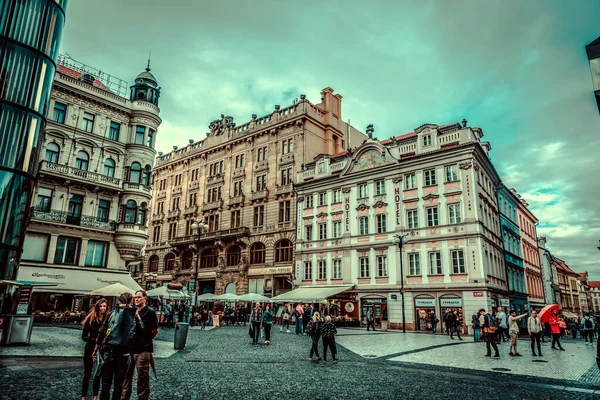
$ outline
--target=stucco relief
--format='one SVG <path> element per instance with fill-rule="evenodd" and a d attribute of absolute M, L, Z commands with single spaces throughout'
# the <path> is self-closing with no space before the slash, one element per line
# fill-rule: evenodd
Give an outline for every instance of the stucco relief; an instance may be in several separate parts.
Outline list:
<path fill-rule="evenodd" d="M 360 156 L 359 156 L 351 170 L 353 171 L 359 171 L 374 168 L 381 165 L 385 163 L 385 157 L 380 153 L 374 150 L 369 150 L 371 151 L 367 151 Z"/>

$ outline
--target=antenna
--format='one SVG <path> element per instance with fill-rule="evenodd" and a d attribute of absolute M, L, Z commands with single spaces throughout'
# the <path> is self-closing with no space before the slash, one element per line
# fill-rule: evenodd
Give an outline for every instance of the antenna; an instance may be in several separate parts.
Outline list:
<path fill-rule="evenodd" d="M 151 53 L 151 49 L 149 52 L 148 62 L 146 70 L 148 72 L 150 72 L 151 68 L 150 70 Z"/>

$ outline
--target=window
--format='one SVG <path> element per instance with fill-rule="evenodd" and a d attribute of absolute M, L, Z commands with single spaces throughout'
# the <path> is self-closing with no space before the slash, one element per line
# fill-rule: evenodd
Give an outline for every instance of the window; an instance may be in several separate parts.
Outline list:
<path fill-rule="evenodd" d="M 149 147 L 153 147 L 153 140 L 155 132 L 154 130 L 149 128 L 148 130 L 148 134 L 146 142 L 146 145 Z"/>
<path fill-rule="evenodd" d="M 360 278 L 369 278 L 370 276 L 369 265 L 369 261 L 368 257 L 360 257 L 359 260 L 360 274 Z"/>
<path fill-rule="evenodd" d="M 257 151 L 257 160 L 258 162 L 266 160 L 267 156 L 267 146 L 260 148 Z"/>
<path fill-rule="evenodd" d="M 423 146 L 427 146 L 431 145 L 431 135 L 424 135 L 423 138 Z"/>
<path fill-rule="evenodd" d="M 342 191 L 339 189 L 337 189 L 333 191 L 333 203 L 341 203 L 342 199 Z"/>
<path fill-rule="evenodd" d="M 177 231 L 177 223 L 175 222 L 169 224 L 168 240 L 171 240 L 176 237 Z"/>
<path fill-rule="evenodd" d="M 99 242 L 90 240 L 88 242 L 86 255 L 85 266 L 101 267 L 105 267 L 106 251 L 107 245 L 103 242 Z"/>
<path fill-rule="evenodd" d="M 239 228 L 241 225 L 241 210 L 238 209 L 231 212 L 231 222 L 230 224 L 231 228 Z"/>
<path fill-rule="evenodd" d="M 240 154 L 235 156 L 235 169 L 242 168 L 245 166 L 245 154 Z"/>
<path fill-rule="evenodd" d="M 92 133 L 94 123 L 95 115 L 87 112 L 84 112 L 83 116 L 82 125 L 82 130 Z"/>
<path fill-rule="evenodd" d="M 332 279 L 342 279 L 342 272 L 341 265 L 341 261 L 340 259 L 336 259 L 334 260 L 333 261 L 332 275 Z"/>
<path fill-rule="evenodd" d="M 54 260 L 54 264 L 69 264 L 73 265 L 76 263 L 79 246 L 79 239 L 70 237 L 59 236 L 57 240 L 55 255 Z"/>
<path fill-rule="evenodd" d="M 155 226 L 153 232 L 153 242 L 156 243 L 160 241 L 161 231 L 161 226 Z"/>
<path fill-rule="evenodd" d="M 339 221 L 334 221 L 333 224 L 333 236 L 334 238 L 338 238 L 342 236 L 342 223 Z"/>
<path fill-rule="evenodd" d="M 323 192 L 318 194 L 318 205 L 321 206 L 326 206 L 327 204 L 327 193 L 325 192 Z"/>
<path fill-rule="evenodd" d="M 410 210 L 408 211 L 407 212 L 407 219 L 408 223 L 407 225 L 409 229 L 415 229 L 419 227 L 418 218 L 418 211 L 416 210 Z"/>
<path fill-rule="evenodd" d="M 216 162 L 211 164 L 209 167 L 209 176 L 212 176 L 219 175 L 224 172 L 223 163 L 222 159 L 221 161 Z"/>
<path fill-rule="evenodd" d="M 437 207 L 431 207 L 426 209 L 427 211 L 427 226 L 429 227 L 438 226 L 439 222 L 438 217 L 438 211 Z"/>
<path fill-rule="evenodd" d="M 199 174 L 199 169 L 196 168 L 191 171 L 191 181 L 195 181 L 198 180 Z"/>
<path fill-rule="evenodd" d="M 319 260 L 318 263 L 318 279 L 321 280 L 326 280 L 327 278 L 327 265 L 325 260 Z"/>
<path fill-rule="evenodd" d="M 415 189 L 416 187 L 416 177 L 414 173 L 413 174 L 405 175 L 404 180 L 405 178 L 405 188 L 406 190 Z"/>
<path fill-rule="evenodd" d="M 239 180 L 241 181 L 235 181 L 234 184 L 234 191 L 233 195 L 236 196 L 241 196 L 243 193 L 243 181 Z"/>
<path fill-rule="evenodd" d="M 266 190 L 266 175 L 261 175 L 256 177 L 256 190 L 258 191 L 262 191 Z"/>
<path fill-rule="evenodd" d="M 429 254 L 430 274 L 433 275 L 438 275 L 442 274 L 441 252 L 430 252 Z"/>
<path fill-rule="evenodd" d="M 89 158 L 88 154 L 84 151 L 79 151 L 76 156 L 75 164 L 75 168 L 78 169 L 87 171 L 88 170 L 89 162 Z"/>
<path fill-rule="evenodd" d="M 166 271 L 170 271 L 174 269 L 175 263 L 175 255 L 172 253 L 170 253 L 166 255 L 164 259 L 164 266 L 163 270 Z"/>
<path fill-rule="evenodd" d="M 281 185 L 287 185 L 292 183 L 292 168 L 281 169 Z"/>
<path fill-rule="evenodd" d="M 54 107 L 52 120 L 58 123 L 63 124 L 64 124 L 66 115 L 67 106 L 63 103 L 55 102 Z"/>
<path fill-rule="evenodd" d="M 227 251 L 227 256 L 226 265 L 229 266 L 236 266 L 240 263 L 241 257 L 241 250 L 239 246 L 235 245 L 232 245 Z"/>
<path fill-rule="evenodd" d="M 275 244 L 275 263 L 282 262 L 291 262 L 293 258 L 293 246 L 291 241 L 287 239 L 283 239 Z"/>
<path fill-rule="evenodd" d="M 425 186 L 435 185 L 437 184 L 436 179 L 436 175 L 435 170 L 429 170 L 424 172 L 425 178 Z"/>
<path fill-rule="evenodd" d="M 208 189 L 208 194 L 207 198 L 209 203 L 216 202 L 220 200 L 221 200 L 221 190 L 222 190 L 221 186 L 217 186 L 219 187 L 213 187 Z"/>
<path fill-rule="evenodd" d="M 459 274 L 459 273 L 463 274 L 467 271 L 465 271 L 465 266 L 463 252 L 462 250 L 453 250 L 452 252 L 451 250 L 451 255 L 453 271 L 454 274 Z"/>
<path fill-rule="evenodd" d="M 60 151 L 60 147 L 55 143 L 52 142 L 47 145 L 46 150 L 45 156 L 45 160 L 51 163 L 58 163 Z"/>
<path fill-rule="evenodd" d="M 196 205 L 197 203 L 197 197 L 198 193 L 196 192 L 192 192 L 194 193 L 190 193 L 189 196 L 188 207 L 192 207 Z"/>
<path fill-rule="evenodd" d="M 266 249 L 264 244 L 259 242 L 257 242 L 252 245 L 250 249 L 250 264 L 265 264 Z"/>
<path fill-rule="evenodd" d="M 302 280 L 312 280 L 312 262 L 308 261 L 305 261 L 304 264 L 304 279 Z"/>
<path fill-rule="evenodd" d="M 146 165 L 144 168 L 144 170 L 142 172 L 142 182 L 141 180 L 142 185 L 149 186 L 150 184 L 151 169 L 150 165 Z"/>
<path fill-rule="evenodd" d="M 386 215 L 385 214 L 381 214 L 376 216 L 377 222 L 377 233 L 383 233 L 387 232 L 386 217 Z"/>
<path fill-rule="evenodd" d="M 165 190 L 166 188 L 166 179 L 162 179 L 160 182 L 159 186 L 159 190 Z"/>
<path fill-rule="evenodd" d="M 314 200 L 313 195 L 307 195 L 305 199 L 305 208 L 313 208 L 314 204 L 313 205 Z"/>
<path fill-rule="evenodd" d="M 387 256 L 379 255 L 381 256 L 377 256 L 377 277 L 388 277 L 388 271 Z"/>
<path fill-rule="evenodd" d="M 110 124 L 109 128 L 108 137 L 110 140 L 118 141 L 119 139 L 120 133 L 120 129 L 121 125 L 117 122 L 111 121 Z"/>
<path fill-rule="evenodd" d="M 287 201 L 283 201 L 279 202 L 279 221 L 280 223 L 289 222 L 291 218 L 291 201 L 289 200 L 285 200 Z"/>
<path fill-rule="evenodd" d="M 293 138 L 288 138 L 290 139 L 283 140 L 282 143 L 282 154 L 285 154 L 293 152 Z"/>
<path fill-rule="evenodd" d="M 171 211 L 175 211 L 180 209 L 180 197 L 176 197 L 172 199 L 171 206 Z"/>
<path fill-rule="evenodd" d="M 193 252 L 190 250 L 188 250 L 183 253 L 182 258 L 182 269 L 185 270 L 189 270 L 192 268 L 193 258 Z"/>
<path fill-rule="evenodd" d="M 80 223 L 81 219 L 83 204 L 83 196 L 78 194 L 73 194 L 69 200 L 67 218 L 67 223 L 74 224 L 78 225 Z"/>
<path fill-rule="evenodd" d="M 409 258 L 409 275 L 419 275 L 421 274 L 420 265 L 420 258 L 418 253 L 410 253 L 408 254 Z"/>
<path fill-rule="evenodd" d="M 101 198 L 98 202 L 97 215 L 97 221 L 104 222 L 108 222 L 110 210 L 110 201 L 102 199 Z"/>
<path fill-rule="evenodd" d="M 28 232 L 25 237 L 23 248 L 22 260 L 39 261 L 46 262 L 46 256 L 49 240 L 49 235 L 40 234 Z"/>
<path fill-rule="evenodd" d="M 140 206 L 138 212 L 137 224 L 142 225 L 146 225 L 147 204 L 148 203 L 143 202 Z"/>
<path fill-rule="evenodd" d="M 359 234 L 362 235 L 366 235 L 369 233 L 368 224 L 368 217 L 360 217 L 359 220 Z"/>
<path fill-rule="evenodd" d="M 254 209 L 254 226 L 256 227 L 260 227 L 264 225 L 264 205 L 259 205 L 261 206 L 255 206 Z"/>
<path fill-rule="evenodd" d="M 460 204 L 449 204 L 448 207 L 449 223 L 452 224 L 457 224 L 461 223 L 461 219 Z"/>
<path fill-rule="evenodd" d="M 319 224 L 319 240 L 326 240 L 327 238 L 327 224 L 325 223 L 321 224 Z"/>
<path fill-rule="evenodd" d="M 359 198 L 363 198 L 368 197 L 368 188 L 367 184 L 360 184 L 359 187 Z"/>
<path fill-rule="evenodd" d="M 382 195 L 386 193 L 385 188 L 385 182 L 384 180 L 380 180 L 375 182 L 376 195 Z"/>
<path fill-rule="evenodd" d="M 175 182 L 175 186 L 180 186 L 182 183 L 182 174 L 176 174 L 174 178 Z"/>
<path fill-rule="evenodd" d="M 219 228 L 219 214 L 208 215 L 208 231 L 211 232 L 215 232 L 220 229 Z"/>
<path fill-rule="evenodd" d="M 141 180 L 141 164 L 137 162 L 133 162 L 130 168 L 129 181 L 129 182 L 133 183 L 137 183 L 139 184 Z"/>
<path fill-rule="evenodd" d="M 312 239 L 313 228 L 312 225 L 309 225 L 305 226 L 305 240 L 307 241 L 311 241 Z"/>
<path fill-rule="evenodd" d="M 135 144 L 143 145 L 144 143 L 145 127 L 143 126 L 138 125 L 136 126 L 135 139 Z"/>
<path fill-rule="evenodd" d="M 451 165 L 453 166 L 447 166 L 445 167 L 446 177 L 446 182 L 451 182 L 458 181 L 458 169 L 456 165 Z"/>
<path fill-rule="evenodd" d="M 49 212 L 51 208 L 52 196 L 53 191 L 51 189 L 40 187 L 38 191 L 36 206 L 37 211 L 45 212 Z"/>
<path fill-rule="evenodd" d="M 110 177 L 114 177 L 115 171 L 115 161 L 111 158 L 109 158 L 105 160 L 104 167 L 104 175 Z"/>
<path fill-rule="evenodd" d="M 135 200 L 128 200 L 126 204 L 125 211 L 125 215 L 124 222 L 127 223 L 135 223 L 137 214 L 137 204 Z"/>

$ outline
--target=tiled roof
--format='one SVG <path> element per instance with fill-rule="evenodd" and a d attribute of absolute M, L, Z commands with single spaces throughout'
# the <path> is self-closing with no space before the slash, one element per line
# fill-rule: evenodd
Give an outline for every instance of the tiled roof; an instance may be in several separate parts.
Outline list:
<path fill-rule="evenodd" d="M 591 287 L 598 288 L 600 288 L 600 281 L 588 281 L 588 285 Z"/>
<path fill-rule="evenodd" d="M 62 65 L 58 65 L 57 68 L 57 72 L 75 79 L 80 79 L 83 74 L 80 72 L 71 69 Z M 94 81 L 93 86 L 95 87 L 112 93 L 102 82 L 95 78 Z"/>
<path fill-rule="evenodd" d="M 414 137 L 418 136 L 416 132 L 411 132 L 409 133 L 403 134 L 394 138 L 398 141 L 399 141 Z M 386 145 L 392 143 L 392 141 L 391 139 L 387 139 L 380 142 L 382 145 Z"/>

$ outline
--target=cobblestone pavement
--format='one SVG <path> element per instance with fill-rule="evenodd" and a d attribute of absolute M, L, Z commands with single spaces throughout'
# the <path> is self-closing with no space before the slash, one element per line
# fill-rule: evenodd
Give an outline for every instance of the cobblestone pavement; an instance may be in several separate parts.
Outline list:
<path fill-rule="evenodd" d="M 308 362 L 310 341 L 308 337 L 278 332 L 280 327 L 274 327 L 271 346 L 262 345 L 252 346 L 245 327 L 223 327 L 210 330 L 191 329 L 186 349 L 157 360 L 158 378 L 152 377 L 152 399 L 168 400 L 173 399 L 367 399 L 394 398 L 421 399 L 427 397 L 461 399 L 501 398 L 506 399 L 579 399 L 600 398 L 591 369 L 579 381 L 542 378 L 535 378 L 526 374 L 521 376 L 487 371 L 482 368 L 465 371 L 471 361 L 467 359 L 458 368 L 450 366 L 400 361 L 396 362 L 391 359 L 439 350 L 452 352 L 451 358 L 461 360 L 469 353 L 480 353 L 480 344 L 463 342 L 446 346 L 450 340 L 444 337 L 432 339 L 418 334 L 384 333 L 367 334 L 362 330 L 340 329 L 338 338 L 339 364 Z M 46 355 L 30 355 L 41 352 L 33 346 L 24 349 L 23 355 L 14 354 L 17 348 L 0 348 L 0 399 L 78 399 L 82 374 L 80 353 L 75 357 L 66 357 L 46 348 Z M 54 334 L 45 328 L 35 333 L 57 338 L 58 348 L 72 350 L 64 342 L 77 343 L 65 336 L 80 337 L 78 331 L 55 328 Z M 161 330 L 154 344 L 172 349 L 173 330 Z M 567 343 L 563 357 L 569 355 L 577 345 Z"/>

